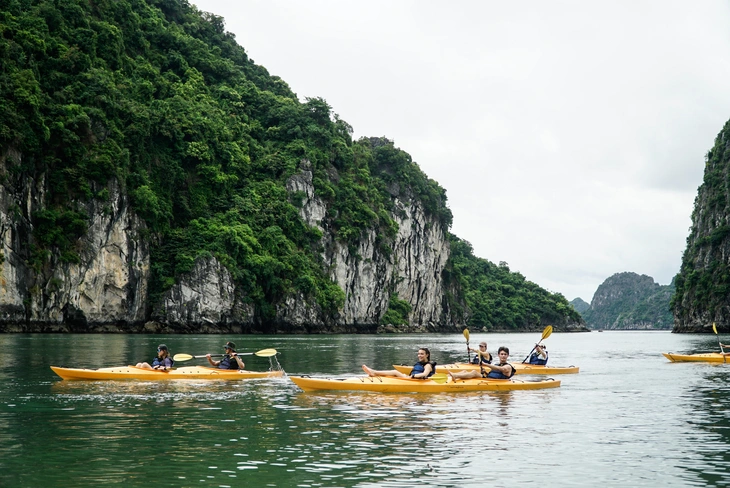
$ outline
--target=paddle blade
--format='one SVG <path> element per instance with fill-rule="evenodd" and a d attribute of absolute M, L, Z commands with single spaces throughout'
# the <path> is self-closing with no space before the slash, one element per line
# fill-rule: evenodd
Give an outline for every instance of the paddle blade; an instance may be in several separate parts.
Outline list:
<path fill-rule="evenodd" d="M 469 330 L 465 328 L 463 331 L 463 334 L 468 344 L 470 336 L 469 331 Z"/>
<path fill-rule="evenodd" d="M 553 329 L 552 325 L 548 325 L 543 331 L 541 340 L 545 340 L 547 338 L 552 334 Z"/>
<path fill-rule="evenodd" d="M 446 383 L 448 378 L 448 375 L 444 373 L 437 373 L 433 375 L 428 378 L 435 382 L 441 384 Z"/>
<path fill-rule="evenodd" d="M 173 360 L 177 362 L 182 362 L 187 361 L 193 359 L 192 355 L 180 353 L 181 354 L 176 354 L 173 356 Z"/>
<path fill-rule="evenodd" d="M 718 335 L 718 331 L 717 330 L 716 325 L 713 321 L 712 327 L 715 334 Z"/>
<path fill-rule="evenodd" d="M 274 356 L 278 353 L 276 349 L 262 349 L 264 350 L 257 351 L 254 355 L 261 357 L 269 357 Z"/>

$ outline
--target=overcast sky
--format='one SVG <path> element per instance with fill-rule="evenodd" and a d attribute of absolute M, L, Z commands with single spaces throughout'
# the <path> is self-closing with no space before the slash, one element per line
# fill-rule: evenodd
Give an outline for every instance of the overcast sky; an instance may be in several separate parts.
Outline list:
<path fill-rule="evenodd" d="M 723 1 L 545 1 L 265 0 L 189 0 L 200 9 L 220 16 L 253 61 L 285 80 L 299 97 L 322 97 L 354 128 L 355 136 L 385 136 L 413 157 L 425 173 L 445 188 L 454 218 L 452 232 L 472 244 L 476 255 L 496 263 L 505 262 L 529 280 L 570 300 L 580 297 L 589 303 L 599 284 L 615 273 L 628 271 L 649 275 L 665 286 L 680 269 L 697 189 L 702 181 L 705 155 L 730 115 L 730 5 Z"/>

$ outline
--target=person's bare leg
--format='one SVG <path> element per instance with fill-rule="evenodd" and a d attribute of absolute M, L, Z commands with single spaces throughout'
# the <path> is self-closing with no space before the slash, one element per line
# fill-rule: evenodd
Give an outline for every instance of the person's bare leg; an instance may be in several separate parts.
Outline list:
<path fill-rule="evenodd" d="M 402 373 L 396 370 L 375 370 L 365 365 L 362 365 L 362 369 L 370 376 L 391 376 L 395 377 L 408 378 L 409 376 Z"/>
<path fill-rule="evenodd" d="M 474 370 L 472 371 L 463 371 L 455 372 L 447 371 L 452 380 L 461 379 L 477 378 L 481 377 L 481 372 Z"/>

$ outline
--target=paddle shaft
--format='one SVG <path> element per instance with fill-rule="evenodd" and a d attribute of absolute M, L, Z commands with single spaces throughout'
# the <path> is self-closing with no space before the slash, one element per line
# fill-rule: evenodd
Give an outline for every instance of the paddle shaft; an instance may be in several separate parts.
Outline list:
<path fill-rule="evenodd" d="M 470 354 L 471 351 L 469 345 L 469 341 L 470 335 L 468 329 L 464 329 L 463 334 L 466 340 L 467 356 L 467 363 L 471 363 Z"/>
<path fill-rule="evenodd" d="M 548 324 L 543 331 L 540 341 L 534 346 L 530 352 L 522 362 L 524 364 L 529 358 L 535 350 L 537 346 L 538 345 L 545 339 L 551 335 L 552 331 L 552 326 Z"/>
<path fill-rule="evenodd" d="M 236 356 L 252 355 L 256 353 L 235 353 L 230 355 L 232 357 Z M 193 359 L 207 358 L 207 355 L 196 355 L 191 357 Z M 226 354 L 211 354 L 210 357 L 222 357 L 226 356 Z"/>
<path fill-rule="evenodd" d="M 723 356 L 723 363 L 726 363 L 726 358 L 724 350 L 723 345 L 720 340 L 718 332 L 716 326 L 716 325 L 713 321 L 712 328 L 713 330 L 716 335 L 721 352 Z"/>
<path fill-rule="evenodd" d="M 274 356 L 279 353 L 274 349 L 266 349 L 255 352 L 239 353 L 233 353 L 236 355 L 231 357 L 239 356 L 254 355 L 261 357 L 269 357 Z M 177 354 L 172 358 L 176 361 L 187 361 L 193 359 L 199 359 L 208 357 L 208 355 L 199 355 L 195 356 L 181 353 L 182 354 Z M 211 354 L 210 357 L 221 357 L 225 356 L 225 354 Z"/>

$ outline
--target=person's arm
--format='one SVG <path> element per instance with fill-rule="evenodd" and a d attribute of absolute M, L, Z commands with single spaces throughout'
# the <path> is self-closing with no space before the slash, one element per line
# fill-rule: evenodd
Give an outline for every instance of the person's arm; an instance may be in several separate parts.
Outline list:
<path fill-rule="evenodd" d="M 507 364 L 503 366 L 496 365 L 490 364 L 484 364 L 483 366 L 495 371 L 497 371 L 508 377 L 511 376 L 512 372 L 511 365 Z"/>
<path fill-rule="evenodd" d="M 413 375 L 411 376 L 414 378 L 425 378 L 429 376 L 433 370 L 431 363 L 427 363 L 424 367 L 424 372 Z"/>
<path fill-rule="evenodd" d="M 206 354 L 206 357 L 209 362 L 212 366 L 219 366 L 217 365 L 221 362 L 220 361 L 216 361 L 212 360 L 211 356 L 210 354 Z"/>
<path fill-rule="evenodd" d="M 238 354 L 234 353 L 233 356 L 233 357 L 236 361 L 239 367 L 239 369 L 244 369 L 245 367 L 245 365 Z"/>

